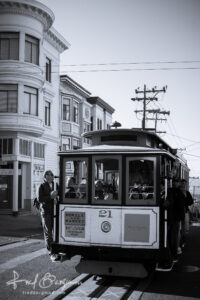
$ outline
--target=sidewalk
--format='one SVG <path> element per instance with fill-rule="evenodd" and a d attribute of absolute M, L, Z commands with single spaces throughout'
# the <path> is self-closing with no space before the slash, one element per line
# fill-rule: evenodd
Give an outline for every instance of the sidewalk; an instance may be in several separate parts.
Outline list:
<path fill-rule="evenodd" d="M 1 215 L 0 218 L 0 245 L 3 245 L 23 240 L 32 237 L 32 238 L 43 239 L 43 232 L 41 224 L 40 216 L 38 215 L 28 215 L 22 216 L 24 215 L 15 216 L 15 217 L 11 215 Z"/>

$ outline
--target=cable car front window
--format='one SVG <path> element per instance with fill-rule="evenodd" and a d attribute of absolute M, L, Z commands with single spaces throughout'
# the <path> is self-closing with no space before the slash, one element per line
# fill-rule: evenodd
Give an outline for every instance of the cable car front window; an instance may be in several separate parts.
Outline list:
<path fill-rule="evenodd" d="M 65 161 L 63 169 L 65 181 L 64 179 L 63 195 L 64 203 L 87 203 L 88 196 L 87 183 L 87 169 L 88 171 L 87 163 L 87 159 L 82 159 L 77 158 L 79 159 L 68 159 Z"/>
<path fill-rule="evenodd" d="M 94 184 L 93 191 L 93 203 L 114 204 L 119 204 L 120 198 L 120 166 L 121 162 L 119 158 L 119 157 L 114 158 L 108 157 L 107 158 L 103 157 L 95 157 L 93 163 L 93 180 Z"/>
<path fill-rule="evenodd" d="M 128 192 L 127 200 L 127 204 L 153 204 L 155 201 L 155 159 L 151 158 L 142 158 L 136 159 L 128 158 L 127 161 L 127 194 Z"/>

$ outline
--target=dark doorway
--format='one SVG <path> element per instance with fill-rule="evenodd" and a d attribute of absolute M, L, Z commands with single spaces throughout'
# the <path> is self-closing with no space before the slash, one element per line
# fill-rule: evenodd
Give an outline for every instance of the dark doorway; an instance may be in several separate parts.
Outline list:
<path fill-rule="evenodd" d="M 12 194 L 13 180 L 13 176 L 5 175 L 1 175 L 0 178 L 0 209 L 12 209 L 12 198 L 13 192 Z"/>

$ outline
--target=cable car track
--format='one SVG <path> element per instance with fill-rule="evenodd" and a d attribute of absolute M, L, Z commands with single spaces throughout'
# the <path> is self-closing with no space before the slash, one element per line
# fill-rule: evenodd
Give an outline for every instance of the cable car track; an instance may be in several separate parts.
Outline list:
<path fill-rule="evenodd" d="M 139 300 L 142 294 L 151 281 L 152 279 L 152 274 L 145 279 L 133 278 L 127 278 L 104 276 L 96 276 L 88 274 L 82 274 L 60 288 L 49 296 L 44 299 L 47 300 L 61 300 L 96 299 L 104 299 L 111 300 Z"/>

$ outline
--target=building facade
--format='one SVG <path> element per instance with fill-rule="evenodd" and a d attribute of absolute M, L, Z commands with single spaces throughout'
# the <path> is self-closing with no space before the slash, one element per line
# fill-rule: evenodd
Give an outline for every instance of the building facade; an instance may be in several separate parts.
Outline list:
<path fill-rule="evenodd" d="M 69 48 L 69 44 L 52 26 L 54 19 L 54 13 L 48 8 L 39 2 L 32 0 L 0 0 L 0 210 L 9 210 L 16 214 L 22 209 L 31 209 L 33 200 L 37 193 L 38 187 L 43 179 L 44 170 L 50 169 L 57 175 L 59 166 L 57 151 L 64 149 L 74 149 L 88 145 L 89 141 L 81 139 L 81 133 L 90 129 L 94 117 L 96 123 L 97 110 L 102 110 L 102 105 L 94 104 L 90 101 L 90 93 L 68 76 L 59 76 L 60 54 Z M 112 118 L 114 110 L 111 106 L 109 111 L 103 113 L 108 115 L 108 123 Z"/>

